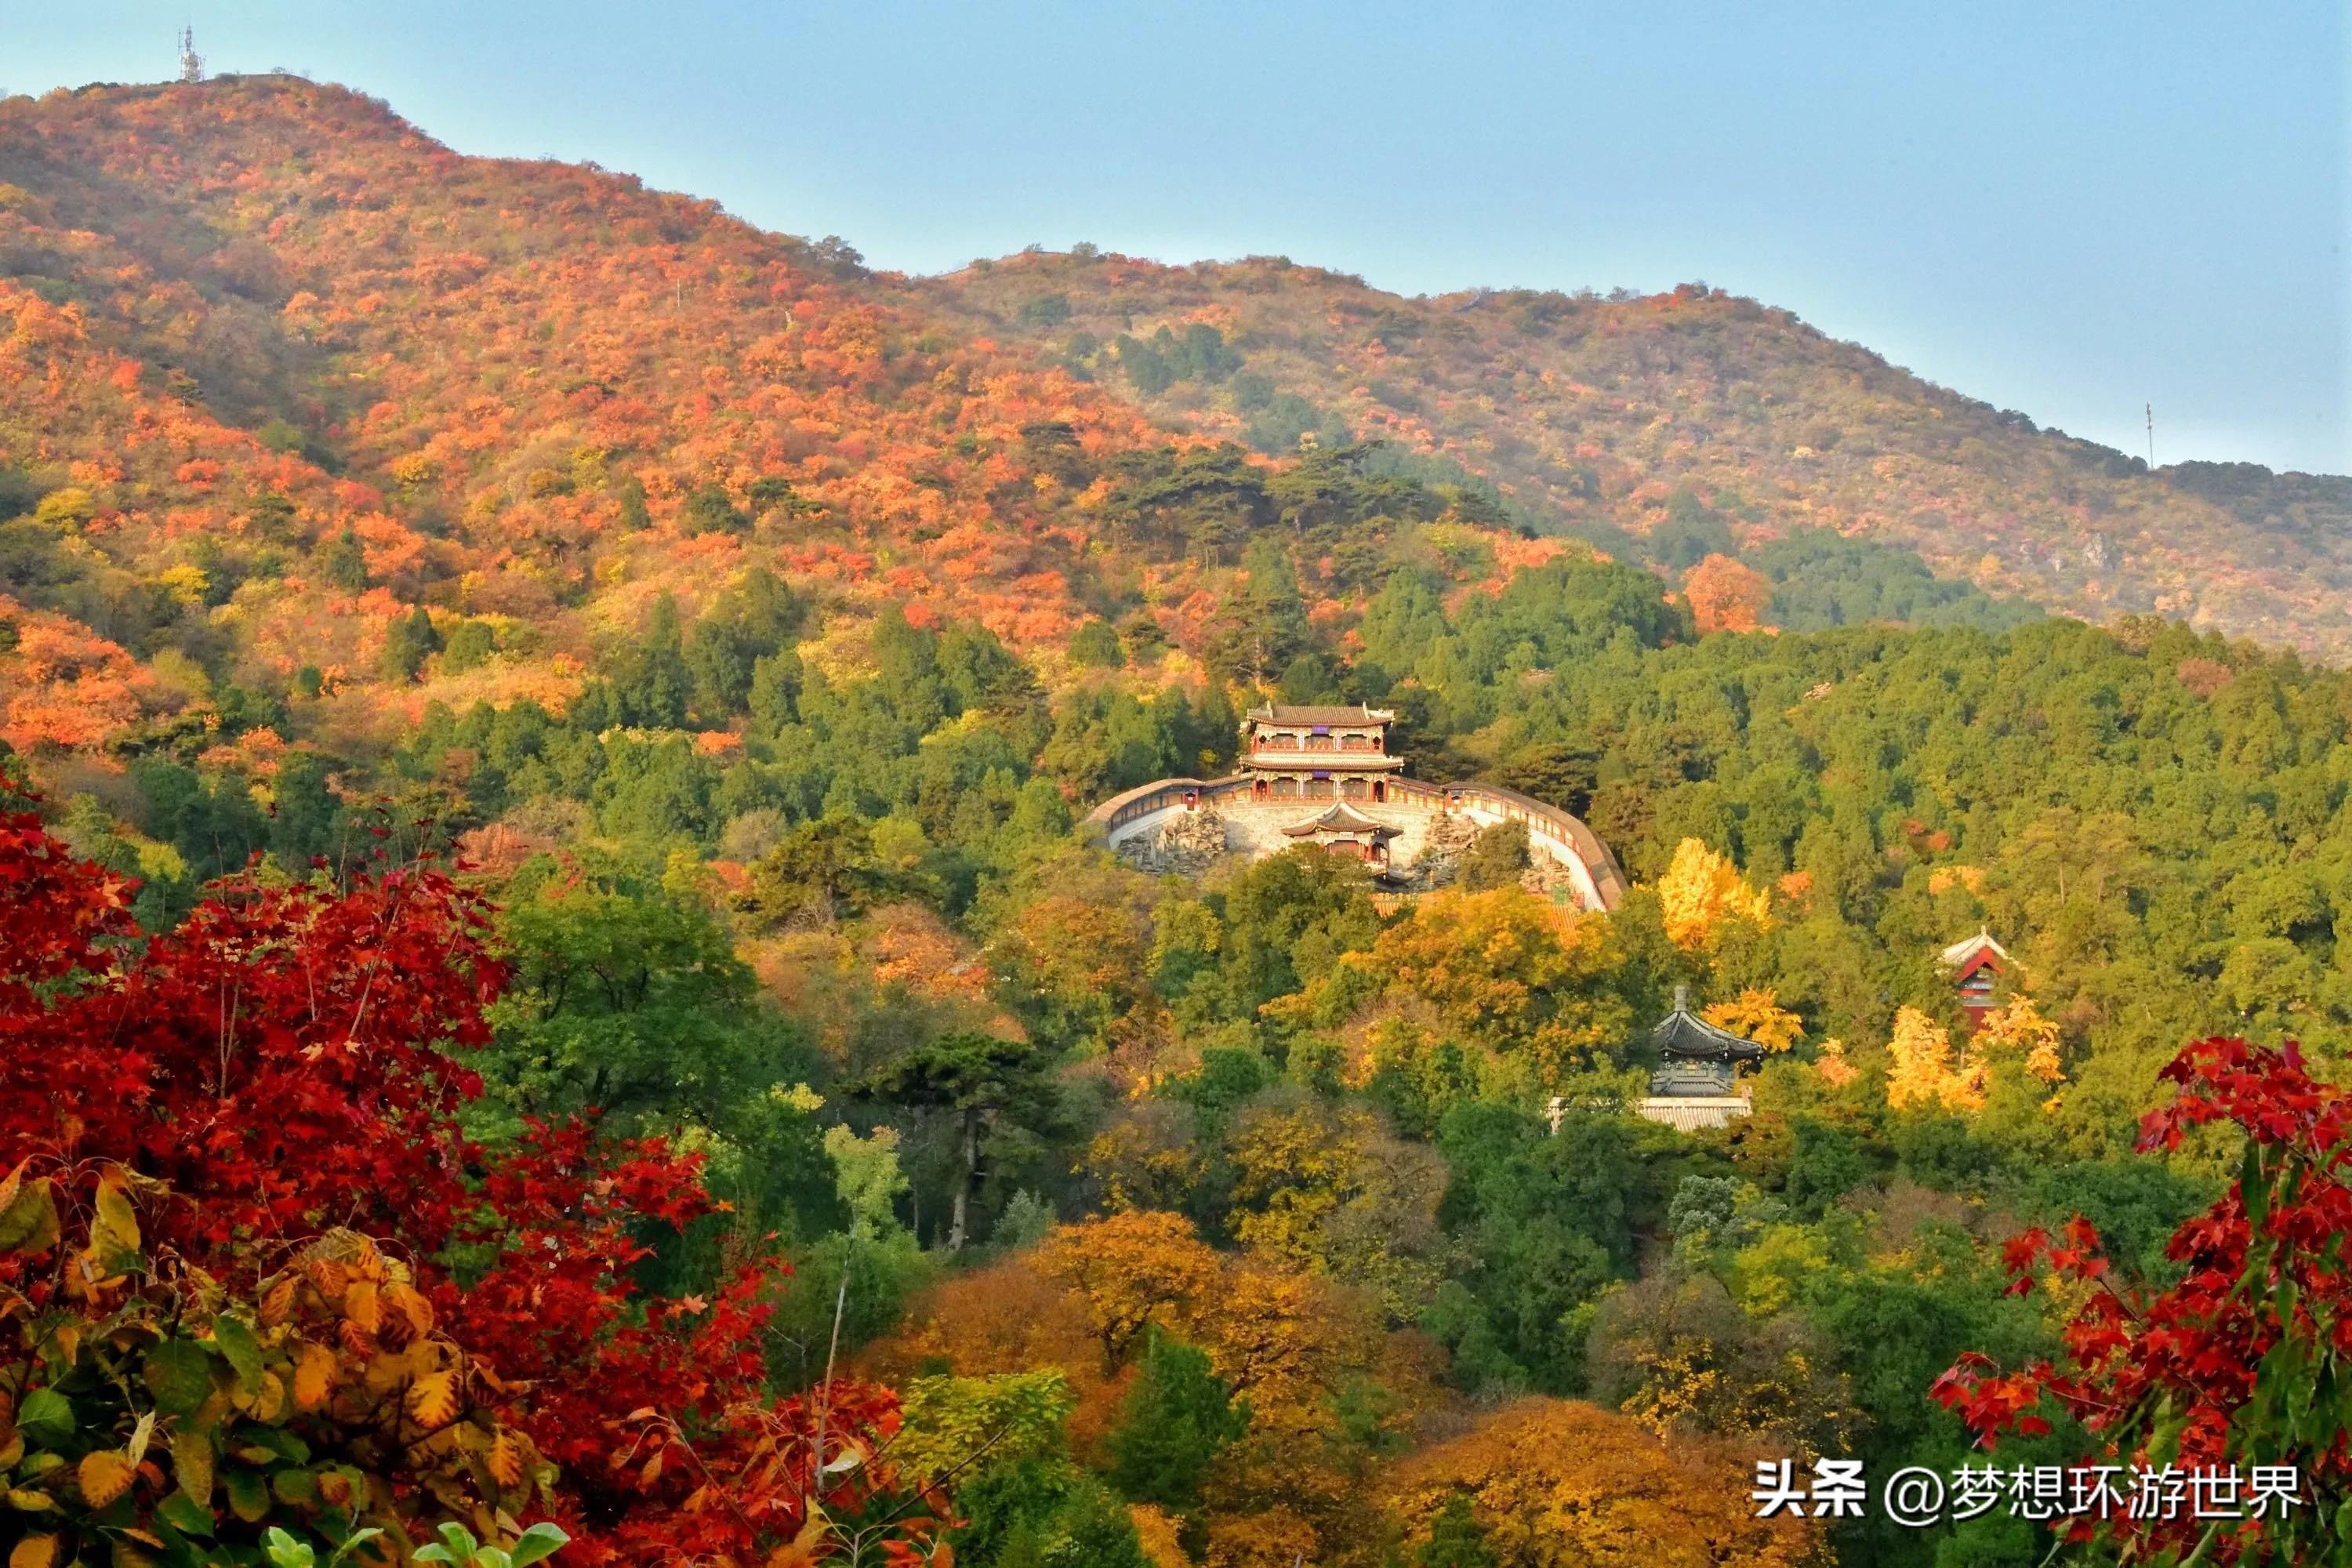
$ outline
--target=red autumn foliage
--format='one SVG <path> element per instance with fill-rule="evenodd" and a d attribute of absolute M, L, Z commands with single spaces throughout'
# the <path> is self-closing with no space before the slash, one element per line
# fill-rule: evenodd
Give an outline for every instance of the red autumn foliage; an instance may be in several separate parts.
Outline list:
<path fill-rule="evenodd" d="M 2037 1227 L 2010 1241 L 2004 1257 L 2021 1295 L 2042 1271 L 2088 1293 L 2063 1330 L 2064 1358 L 2006 1372 L 1973 1352 L 1937 1380 L 1932 1394 L 1991 1447 L 2004 1432 L 2032 1436 L 2052 1429 L 2042 1411 L 2054 1404 L 2104 1442 L 2109 1463 L 2190 1469 L 2287 1466 L 2299 1469 L 2305 1507 L 2263 1521 L 2223 1522 L 2191 1517 L 2076 1521 L 2078 1541 L 2103 1531 L 2143 1558 L 2204 1549 L 2206 1562 L 2342 1563 L 2352 1547 L 2334 1526 L 2352 1488 L 2352 1454 L 2339 1391 L 2352 1342 L 2352 1272 L 2343 1250 L 2352 1228 L 2352 1192 L 2342 1177 L 2352 1154 L 2352 1092 L 2312 1078 L 2294 1043 L 2277 1049 L 2218 1037 L 2189 1044 L 2161 1074 L 2179 1093 L 2142 1120 L 2141 1151 L 2175 1150 L 2200 1127 L 2233 1123 L 2247 1140 L 2240 1178 L 2210 1208 L 2178 1226 L 2166 1255 L 2184 1271 L 2177 1283 L 2158 1290 L 2118 1281 L 2091 1226 L 2077 1216 L 2054 1237 Z"/>
<path fill-rule="evenodd" d="M 751 1561 L 796 1538 L 807 1524 L 818 1459 L 859 1456 L 824 1481 L 824 1509 L 858 1513 L 895 1485 L 887 1465 L 869 1458 L 898 1426 L 895 1397 L 875 1385 L 836 1383 L 804 1400 L 763 1397 L 760 1336 L 772 1267 L 744 1268 L 709 1299 L 649 1300 L 631 1280 L 648 1224 L 677 1228 L 710 1211 L 698 1161 L 655 1142 L 604 1141 L 584 1124 L 540 1125 L 517 1150 L 495 1155 L 461 1136 L 454 1113 L 479 1083 L 452 1053 L 486 1038 L 485 1009 L 505 977 L 484 943 L 488 911 L 480 899 L 429 866 L 388 868 L 344 888 L 226 883 L 174 933 L 136 942 L 124 880 L 75 858 L 27 812 L 0 811 L 0 1169 L 28 1159 L 62 1173 L 68 1199 L 86 1201 L 105 1162 L 170 1184 L 143 1220 L 151 1241 L 240 1287 L 275 1267 L 291 1243 L 337 1226 L 364 1232 L 410 1266 L 442 1324 L 512 1395 L 499 1414 L 562 1468 L 556 1514 L 576 1537 L 566 1562 Z M 43 1290 L 21 1258 L 0 1258 L 0 1285 Z M 462 1285 L 445 1259 L 462 1248 L 479 1271 Z M 910 1527 L 898 1562 L 924 1539 Z"/>

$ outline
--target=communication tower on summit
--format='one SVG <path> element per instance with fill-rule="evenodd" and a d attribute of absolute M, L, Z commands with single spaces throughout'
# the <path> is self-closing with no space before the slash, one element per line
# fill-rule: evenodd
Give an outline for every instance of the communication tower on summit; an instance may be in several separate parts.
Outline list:
<path fill-rule="evenodd" d="M 193 41 L 193 28 L 184 26 L 179 40 L 180 52 L 179 62 L 180 68 L 178 80 L 183 83 L 197 83 L 204 79 L 204 59 L 194 50 Z"/>

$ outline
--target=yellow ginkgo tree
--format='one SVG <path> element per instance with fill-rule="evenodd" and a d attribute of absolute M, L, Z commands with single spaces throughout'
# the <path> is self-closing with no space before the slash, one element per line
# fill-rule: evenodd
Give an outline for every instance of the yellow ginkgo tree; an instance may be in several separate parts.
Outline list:
<path fill-rule="evenodd" d="M 2024 1072 L 2046 1084 L 2056 1085 L 2064 1078 L 2059 1054 L 2060 1032 L 2057 1025 L 2041 1015 L 2030 996 L 2021 993 L 1986 1014 L 1970 1046 L 1981 1058 L 2015 1057 L 2021 1060 Z"/>
<path fill-rule="evenodd" d="M 1667 869 L 1656 885 L 1666 936 L 1685 952 L 1699 952 L 1713 947 L 1725 923 L 1740 920 L 1763 928 L 1770 925 L 1769 892 L 1750 887 L 1729 858 L 1714 850 L 1696 837 L 1682 839 Z"/>
<path fill-rule="evenodd" d="M 1959 1115 L 1982 1110 L 1997 1069 L 2011 1063 L 2046 1086 L 2063 1081 L 2057 1026 L 2039 1014 L 2030 997 L 2021 994 L 1990 1012 L 1966 1045 L 1956 1052 L 1948 1030 L 1916 1007 L 1905 1006 L 1897 1012 L 1890 1042 L 1887 1089 L 1889 1104 L 1897 1110 L 1938 1109 Z"/>
<path fill-rule="evenodd" d="M 1797 1014 L 1780 1006 L 1773 988 L 1750 988 L 1743 990 L 1738 997 L 1710 1005 L 1701 1015 L 1704 1021 L 1764 1047 L 1769 1052 L 1785 1052 L 1803 1037 L 1803 1025 Z"/>

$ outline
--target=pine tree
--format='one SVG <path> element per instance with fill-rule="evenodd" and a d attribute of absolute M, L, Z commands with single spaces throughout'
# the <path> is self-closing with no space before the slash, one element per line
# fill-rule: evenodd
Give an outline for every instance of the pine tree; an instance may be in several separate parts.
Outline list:
<path fill-rule="evenodd" d="M 1192 740 L 1197 748 L 1200 776 L 1209 779 L 1219 775 L 1238 754 L 1240 721 L 1223 682 L 1211 679 L 1193 702 Z"/>
<path fill-rule="evenodd" d="M 368 573 L 364 554 L 355 531 L 346 528 L 319 550 L 320 574 L 330 584 L 344 592 L 358 593 L 367 587 Z"/>
<path fill-rule="evenodd" d="M 736 533 L 748 531 L 751 520 L 737 508 L 725 487 L 715 482 L 701 485 L 689 494 L 680 515 L 680 531 L 690 535 L 718 532 Z"/>
<path fill-rule="evenodd" d="M 1500 1561 L 1487 1542 L 1486 1532 L 1476 1522 L 1468 1499 L 1458 1495 L 1450 1500 L 1433 1522 L 1430 1539 L 1420 1546 L 1412 1557 L 1413 1568 L 1500 1568 Z"/>
<path fill-rule="evenodd" d="M 1202 1479 L 1220 1450 L 1241 1436 L 1250 1422 L 1248 1405 L 1233 1404 L 1227 1386 L 1214 1375 L 1207 1353 L 1154 1331 L 1146 1344 L 1137 1384 L 1128 1398 L 1125 1420 L 1109 1439 L 1114 1458 L 1110 1479 L 1130 1500 L 1185 1510 L 1200 1506 Z"/>
<path fill-rule="evenodd" d="M 1012 1128 L 1047 1131 L 1060 1124 L 1058 1090 L 1036 1047 L 970 1031 L 947 1035 L 917 1047 L 860 1081 L 851 1091 L 858 1098 L 954 1113 L 962 1170 L 952 1195 L 949 1250 L 961 1251 L 970 1236 L 971 1205 L 979 1194 L 983 1172 L 984 1131 L 992 1139 Z"/>
<path fill-rule="evenodd" d="M 624 479 L 618 487 L 619 517 L 618 525 L 623 532 L 636 532 L 649 528 L 652 523 L 644 486 L 639 479 L 633 476 Z"/>
<path fill-rule="evenodd" d="M 1126 663 L 1126 656 L 1117 634 L 1108 622 L 1097 617 L 1083 624 L 1070 638 L 1068 649 L 1071 663 L 1079 668 L 1116 668 Z"/>
<path fill-rule="evenodd" d="M 1461 863 L 1458 880 L 1465 890 L 1475 892 L 1516 886 L 1529 862 L 1528 828 L 1523 822 L 1508 821 L 1483 828 L 1473 840 Z"/>
<path fill-rule="evenodd" d="M 388 629 L 381 665 L 388 677 L 404 681 L 415 679 L 427 658 L 442 649 L 443 641 L 425 606 L 418 605 L 408 616 L 394 621 Z"/>
<path fill-rule="evenodd" d="M 490 625 L 484 621 L 468 619 L 459 623 L 450 633 L 444 647 L 442 669 L 450 675 L 462 673 L 483 665 L 497 649 L 496 636 Z"/>
<path fill-rule="evenodd" d="M 618 660 L 612 690 L 625 723 L 657 728 L 675 728 L 685 724 L 695 679 L 684 654 L 681 622 L 675 597 L 666 594 L 657 600 L 640 643 Z"/>
<path fill-rule="evenodd" d="M 1229 608 L 1212 633 L 1209 661 L 1213 668 L 1257 685 L 1269 684 L 1307 643 L 1308 630 L 1306 607 L 1290 552 L 1281 539 L 1268 535 L 1252 541 L 1243 559 L 1249 581 L 1242 602 Z"/>

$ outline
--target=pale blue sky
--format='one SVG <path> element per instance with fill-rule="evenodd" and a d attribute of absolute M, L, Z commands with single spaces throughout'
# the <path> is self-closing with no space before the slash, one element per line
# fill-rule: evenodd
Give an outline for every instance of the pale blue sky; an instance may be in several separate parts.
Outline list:
<path fill-rule="evenodd" d="M 1780 305 L 1938 382 L 2078 434 L 2143 454 L 2142 404 L 2155 403 L 2158 461 L 2198 457 L 2352 472 L 2352 265 L 2347 265 L 2347 23 L 2333 0 L 2130 4 L 1571 5 L 782 3 L 554 4 L 548 0 L 176 0 L 172 4 L 0 0 L 0 89 L 165 77 L 184 18 L 217 70 L 293 68 L 365 89 L 461 152 L 591 160 L 707 197 L 766 227 L 849 238 L 875 265 L 930 272 L 1038 241 L 1057 248 L 1079 239 L 1168 261 L 1278 252 L 1410 293 L 1481 285 L 1654 289 L 1695 278 Z"/>

